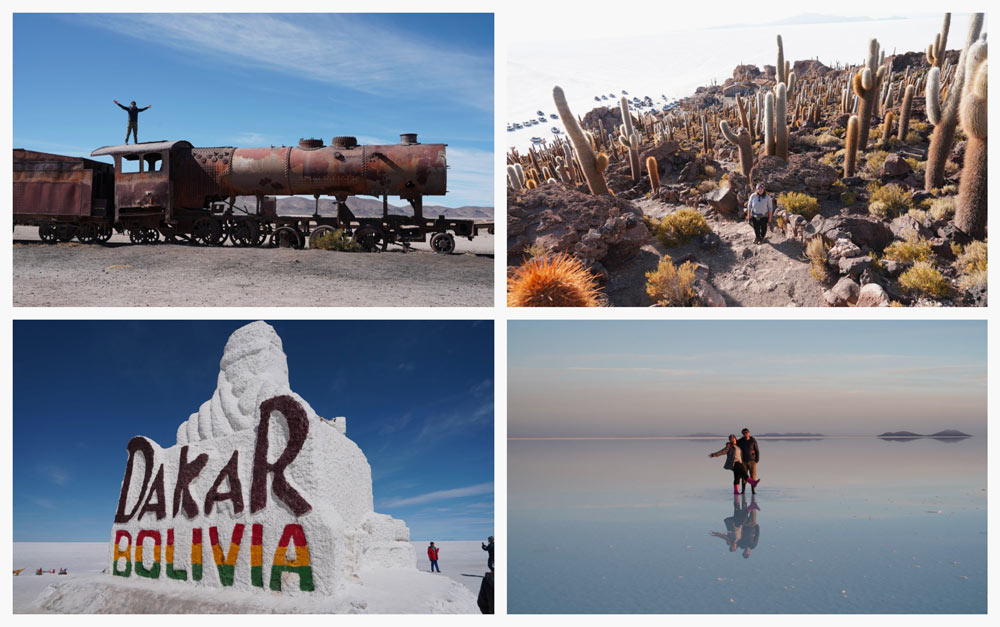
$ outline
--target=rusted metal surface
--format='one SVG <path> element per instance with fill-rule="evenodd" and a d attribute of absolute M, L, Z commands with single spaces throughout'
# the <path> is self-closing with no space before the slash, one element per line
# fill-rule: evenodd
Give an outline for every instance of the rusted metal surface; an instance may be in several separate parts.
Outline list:
<path fill-rule="evenodd" d="M 19 149 L 14 149 L 13 154 L 13 215 L 15 223 L 26 223 L 39 221 L 71 219 L 94 216 L 96 204 L 101 216 L 108 204 L 114 169 L 108 164 L 86 159 Z"/>

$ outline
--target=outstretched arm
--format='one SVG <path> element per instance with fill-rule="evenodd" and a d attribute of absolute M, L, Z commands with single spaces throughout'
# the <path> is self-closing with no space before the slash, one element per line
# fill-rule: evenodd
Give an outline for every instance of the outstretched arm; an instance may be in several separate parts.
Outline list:
<path fill-rule="evenodd" d="M 150 105 L 146 105 L 148 106 L 138 109 L 139 112 L 144 111 L 150 108 L 152 106 Z"/>
<path fill-rule="evenodd" d="M 729 444 L 722 449 L 713 453 L 709 453 L 709 457 L 715 457 L 720 456 L 726 453 L 729 449 Z"/>
<path fill-rule="evenodd" d="M 128 109 L 129 108 L 125 106 L 120 103 L 116 100 L 113 101 L 113 102 L 122 109 L 127 111 Z"/>

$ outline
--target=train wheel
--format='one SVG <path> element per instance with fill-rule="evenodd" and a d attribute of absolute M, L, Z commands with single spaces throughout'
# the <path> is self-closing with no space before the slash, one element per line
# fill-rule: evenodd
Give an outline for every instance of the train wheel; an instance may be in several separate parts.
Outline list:
<path fill-rule="evenodd" d="M 379 228 L 369 225 L 361 227 L 354 232 L 354 241 L 366 252 L 381 252 L 383 249 L 383 245 L 385 238 L 384 232 Z"/>
<path fill-rule="evenodd" d="M 297 229 L 289 226 L 282 226 L 275 229 L 271 237 L 271 245 L 275 247 L 300 249 L 303 248 L 304 243 L 302 235 Z"/>
<path fill-rule="evenodd" d="M 258 229 L 256 222 L 246 219 L 236 219 L 227 222 L 227 230 L 230 238 L 234 245 L 244 247 L 256 245 L 259 240 Z"/>
<path fill-rule="evenodd" d="M 258 225 L 258 231 L 257 240 L 254 246 L 263 246 L 267 241 L 273 232 L 273 226 L 269 223 L 263 222 Z"/>
<path fill-rule="evenodd" d="M 314 249 L 318 248 L 317 241 L 320 237 L 333 233 L 337 230 L 332 227 L 327 225 L 320 225 L 310 233 L 308 240 L 310 249 Z"/>
<path fill-rule="evenodd" d="M 100 228 L 98 224 L 93 222 L 85 222 L 78 227 L 76 236 L 79 241 L 86 244 L 91 244 L 97 241 L 99 236 Z"/>
<path fill-rule="evenodd" d="M 64 242 L 71 241 L 76 234 L 77 230 L 76 225 L 70 224 L 61 224 L 56 226 L 56 236 L 59 241 Z"/>
<path fill-rule="evenodd" d="M 143 237 L 144 237 L 143 233 L 144 229 L 141 227 L 136 226 L 128 229 L 128 233 L 131 243 L 136 244 L 141 244 L 144 242 Z"/>
<path fill-rule="evenodd" d="M 111 225 L 107 224 L 100 224 L 97 237 L 97 241 L 101 243 L 105 243 L 112 237 L 113 231 Z"/>
<path fill-rule="evenodd" d="M 442 232 L 440 233 L 435 233 L 430 240 L 430 245 L 433 251 L 440 254 L 451 254 L 455 249 L 455 241 L 452 233 Z"/>
<path fill-rule="evenodd" d="M 160 238 L 160 232 L 155 228 L 143 228 L 141 237 L 144 244 L 151 244 L 158 243 Z"/>
<path fill-rule="evenodd" d="M 48 223 L 39 226 L 39 237 L 42 242 L 51 244 L 57 242 L 57 233 L 55 225 Z"/>
<path fill-rule="evenodd" d="M 194 223 L 191 235 L 191 241 L 201 245 L 219 245 L 225 240 L 225 235 L 223 225 L 220 221 L 210 218 L 201 218 Z"/>

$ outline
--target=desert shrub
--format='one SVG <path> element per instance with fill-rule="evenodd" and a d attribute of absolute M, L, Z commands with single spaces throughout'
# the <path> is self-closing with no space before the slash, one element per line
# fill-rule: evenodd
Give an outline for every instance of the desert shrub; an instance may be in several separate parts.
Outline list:
<path fill-rule="evenodd" d="M 908 144 L 913 145 L 923 142 L 923 137 L 917 131 L 910 130 L 907 134 L 904 141 Z"/>
<path fill-rule="evenodd" d="M 843 140 L 831 134 L 821 134 L 816 139 L 816 144 L 822 147 L 843 147 Z"/>
<path fill-rule="evenodd" d="M 819 161 L 831 167 L 836 168 L 838 167 L 838 164 L 843 154 L 843 149 L 835 151 L 825 153 L 822 157 L 819 158 Z"/>
<path fill-rule="evenodd" d="M 955 265 L 961 274 L 971 274 L 975 272 L 985 272 L 988 266 L 987 257 L 987 251 L 988 247 L 986 243 L 981 241 L 973 241 L 966 246 L 957 257 Z"/>
<path fill-rule="evenodd" d="M 535 258 L 544 256 L 547 252 L 546 248 L 540 244 L 534 243 L 524 249 L 524 254 L 529 258 Z"/>
<path fill-rule="evenodd" d="M 360 252 L 362 249 L 360 245 L 351 238 L 345 235 L 343 229 L 336 229 L 335 231 L 322 233 L 314 239 L 315 248 L 319 249 L 346 252 Z"/>
<path fill-rule="evenodd" d="M 866 168 L 869 174 L 876 177 L 880 175 L 883 166 L 888 154 L 886 151 L 880 150 L 869 152 L 866 158 Z"/>
<path fill-rule="evenodd" d="M 844 191 L 840 196 L 840 202 L 845 206 L 853 206 L 857 201 L 857 196 L 854 192 L 850 191 Z"/>
<path fill-rule="evenodd" d="M 914 238 L 903 241 L 895 241 L 884 249 L 882 258 L 896 261 L 909 263 L 923 261 L 930 261 L 933 255 L 930 244 L 926 239 L 918 238 Z"/>
<path fill-rule="evenodd" d="M 958 164 L 949 160 L 945 162 L 944 171 L 946 177 L 949 177 L 953 175 L 958 172 L 959 168 Z"/>
<path fill-rule="evenodd" d="M 554 255 L 534 258 L 527 261 L 508 278 L 508 306 L 515 307 L 593 307 L 603 305 L 603 301 L 594 275 L 585 268 L 579 259 L 562 253 Z"/>
<path fill-rule="evenodd" d="M 809 220 L 819 212 L 819 205 L 817 199 L 804 193 L 798 192 L 783 192 L 778 197 L 777 201 L 779 206 L 791 213 L 801 215 Z"/>
<path fill-rule="evenodd" d="M 717 176 L 718 172 L 715 166 L 709 164 L 703 166 L 704 175 L 709 178 L 713 179 Z"/>
<path fill-rule="evenodd" d="M 711 229 L 704 217 L 699 212 L 685 207 L 665 217 L 655 228 L 654 234 L 661 243 L 668 248 L 682 245 L 693 237 L 711 233 Z"/>
<path fill-rule="evenodd" d="M 717 188 L 718 184 L 713 180 L 707 179 L 700 182 L 694 189 L 699 194 L 704 194 L 709 192 Z"/>
<path fill-rule="evenodd" d="M 910 209 L 907 214 L 909 216 L 915 219 L 919 222 L 924 223 L 928 220 L 929 216 L 929 211 L 922 209 Z"/>
<path fill-rule="evenodd" d="M 665 255 L 660 261 L 656 270 L 646 273 L 647 282 L 646 291 L 650 298 L 657 304 L 668 306 L 691 306 L 696 295 L 693 286 L 696 279 L 694 265 L 690 262 L 686 262 L 679 267 L 674 264 L 669 256 Z"/>
<path fill-rule="evenodd" d="M 920 120 L 915 120 L 911 118 L 909 129 L 914 132 L 923 133 L 927 132 L 931 128 L 928 122 Z"/>
<path fill-rule="evenodd" d="M 827 252 L 829 248 L 822 237 L 813 237 L 806 245 L 805 253 L 810 263 L 810 275 L 822 284 L 830 280 L 830 272 L 827 263 Z"/>
<path fill-rule="evenodd" d="M 881 185 L 873 180 L 867 187 L 869 194 L 869 212 L 873 215 L 883 219 L 895 217 L 908 211 L 912 206 L 912 194 L 898 185 Z"/>
<path fill-rule="evenodd" d="M 988 274 L 986 270 L 978 270 L 968 274 L 960 275 L 958 279 L 959 286 L 966 291 L 985 291 L 988 285 Z"/>
<path fill-rule="evenodd" d="M 955 212 L 955 196 L 945 196 L 934 198 L 929 200 L 929 204 L 928 211 L 933 218 L 937 220 L 946 220 L 951 218 Z"/>
<path fill-rule="evenodd" d="M 945 297 L 949 292 L 949 283 L 936 267 L 928 261 L 919 261 L 900 275 L 899 282 L 902 287 L 913 293 L 936 298 Z"/>
<path fill-rule="evenodd" d="M 916 158 L 912 157 L 907 157 L 903 159 L 912 169 L 916 173 L 922 171 L 925 167 L 925 161 L 921 161 Z"/>
<path fill-rule="evenodd" d="M 958 189 L 956 184 L 950 184 L 942 187 L 938 190 L 940 194 L 945 195 L 953 195 L 957 194 Z"/>

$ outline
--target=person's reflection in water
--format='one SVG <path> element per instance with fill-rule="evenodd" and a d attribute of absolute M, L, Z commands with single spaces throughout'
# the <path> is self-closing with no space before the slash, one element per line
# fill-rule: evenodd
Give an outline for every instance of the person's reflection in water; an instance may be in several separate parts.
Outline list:
<path fill-rule="evenodd" d="M 729 552 L 735 552 L 741 548 L 744 559 L 749 558 L 752 550 L 756 548 L 759 540 L 760 530 L 758 522 L 758 513 L 760 509 L 756 503 L 755 496 L 751 496 L 751 501 L 748 507 L 745 494 L 740 496 L 734 495 L 733 503 L 733 515 L 724 519 L 726 532 L 711 531 L 710 535 L 724 540 L 729 547 Z"/>

